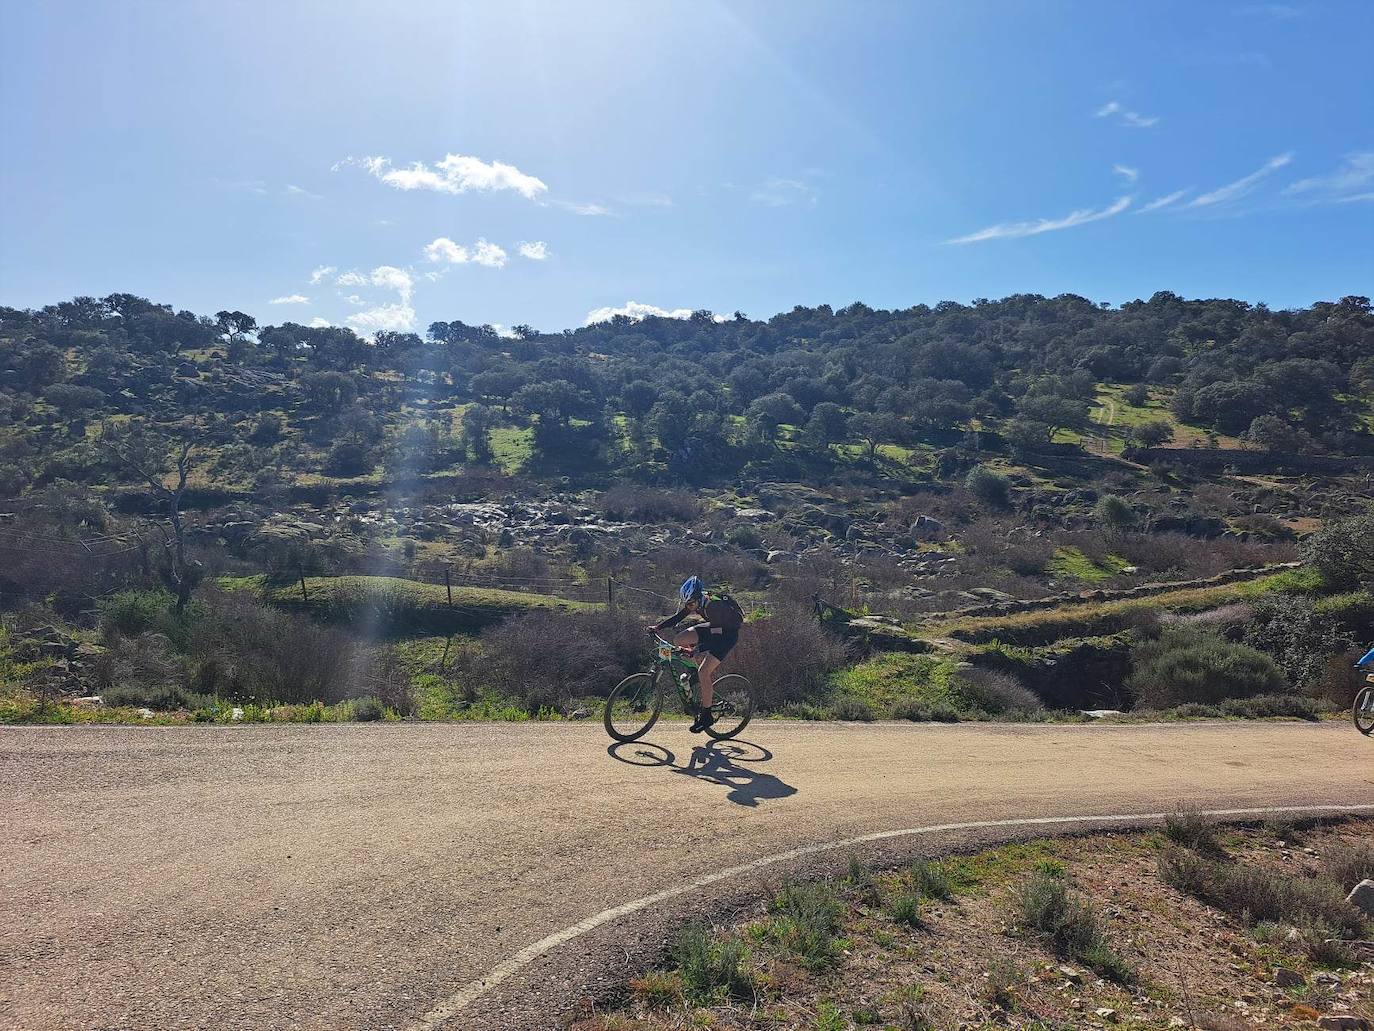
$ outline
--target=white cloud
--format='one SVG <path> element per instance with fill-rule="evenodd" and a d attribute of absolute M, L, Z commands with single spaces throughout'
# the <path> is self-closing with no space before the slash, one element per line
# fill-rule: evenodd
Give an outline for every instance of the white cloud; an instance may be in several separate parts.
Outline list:
<path fill-rule="evenodd" d="M 575 214 L 585 216 L 610 216 L 615 213 L 606 206 L 595 203 L 584 203 L 565 201 L 555 201 L 556 205 Z"/>
<path fill-rule="evenodd" d="M 309 324 L 310 328 L 327 328 L 333 325 L 329 321 L 321 317 L 315 316 L 317 317 L 312 318 Z"/>
<path fill-rule="evenodd" d="M 688 319 L 693 311 L 687 308 L 668 310 L 649 304 L 633 301 L 629 301 L 621 307 L 602 307 L 589 312 L 585 321 L 585 325 L 606 321 L 617 315 L 622 315 L 637 321 L 650 316 L 678 319 Z"/>
<path fill-rule="evenodd" d="M 1370 189 L 1374 184 L 1374 151 L 1364 151 L 1346 155 L 1339 167 L 1330 174 L 1306 178 L 1292 183 L 1283 192 L 1289 195 L 1300 195 L 1313 202 L 1324 201 L 1342 202 L 1374 200 L 1374 193 Z"/>
<path fill-rule="evenodd" d="M 414 309 L 407 303 L 380 305 L 349 316 L 346 320 L 347 324 L 362 334 L 369 335 L 381 331 L 409 332 L 414 328 L 416 314 Z"/>
<path fill-rule="evenodd" d="M 547 244 L 543 241 L 521 241 L 517 247 L 518 253 L 529 260 L 544 261 L 550 256 Z"/>
<path fill-rule="evenodd" d="M 1138 169 L 1120 164 L 1114 164 L 1113 168 L 1113 172 L 1121 177 L 1129 184 L 1134 184 L 1138 179 L 1140 174 Z"/>
<path fill-rule="evenodd" d="M 1123 196 L 1108 207 L 1099 210 L 1079 209 L 1059 219 L 1040 219 L 994 225 L 967 235 L 944 241 L 950 244 L 964 244 L 996 239 L 1017 238 L 1070 228 L 1113 217 L 1125 211 L 1133 201 L 1131 197 Z"/>
<path fill-rule="evenodd" d="M 1184 188 L 1158 198 L 1142 206 L 1136 213 L 1141 214 L 1159 210 L 1175 203 L 1189 192 L 1191 188 Z"/>
<path fill-rule="evenodd" d="M 1293 154 L 1289 152 L 1272 158 L 1254 172 L 1196 198 L 1190 203 L 1189 207 L 1204 207 L 1228 202 L 1239 198 L 1251 192 L 1258 183 L 1273 172 L 1291 162 Z"/>
<path fill-rule="evenodd" d="M 485 162 L 473 156 L 448 154 L 432 167 L 417 161 L 407 168 L 394 168 L 389 158 L 377 156 L 346 158 L 335 165 L 335 169 L 348 165 L 358 166 L 387 185 L 403 190 L 423 189 L 453 194 L 475 191 L 483 192 L 512 190 L 529 199 L 535 199 L 547 191 L 547 185 L 537 177 L 524 173 L 514 166 L 499 161 Z"/>
<path fill-rule="evenodd" d="M 351 294 L 343 297 L 343 299 L 346 303 L 356 306 L 362 306 L 367 303 L 363 298 L 356 294 Z"/>
<path fill-rule="evenodd" d="M 309 281 L 311 285 L 317 285 L 324 279 L 338 271 L 335 266 L 319 266 L 312 271 Z"/>
<path fill-rule="evenodd" d="M 319 200 L 323 199 L 322 195 L 315 193 L 293 184 L 288 184 L 285 188 L 285 192 L 288 196 L 313 200 Z"/>
<path fill-rule="evenodd" d="M 808 183 L 798 179 L 774 177 L 767 180 L 754 189 L 750 197 L 753 202 L 770 207 L 781 207 L 796 204 L 815 205 L 818 199 L 818 191 Z"/>
<path fill-rule="evenodd" d="M 336 285 L 346 287 L 372 286 L 396 290 L 399 294 L 402 302 L 408 304 L 413 294 L 413 278 L 408 271 L 392 266 L 382 265 L 366 273 L 351 270 L 338 275 L 335 281 Z"/>
<path fill-rule="evenodd" d="M 1126 109 L 1119 101 L 1113 100 L 1103 105 L 1095 112 L 1094 117 L 1101 118 L 1115 117 L 1119 124 L 1140 128 L 1149 128 L 1158 124 L 1160 120 L 1159 116 L 1144 116 L 1132 110 Z"/>
<path fill-rule="evenodd" d="M 293 294 L 281 296 L 271 299 L 268 303 L 273 305 L 294 304 L 305 304 L 309 303 L 309 298 L 300 294 Z"/>
<path fill-rule="evenodd" d="M 464 264 L 471 263 L 493 268 L 504 267 L 508 256 L 506 251 L 498 245 L 492 243 L 481 237 L 471 248 L 461 245 L 446 237 L 439 237 L 424 247 L 424 254 L 430 262 L 446 262 L 452 264 Z"/>

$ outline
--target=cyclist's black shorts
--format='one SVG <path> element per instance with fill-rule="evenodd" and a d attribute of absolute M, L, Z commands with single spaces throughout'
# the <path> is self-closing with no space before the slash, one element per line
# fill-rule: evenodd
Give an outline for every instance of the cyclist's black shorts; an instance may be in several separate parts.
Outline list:
<path fill-rule="evenodd" d="M 738 628 L 730 629 L 709 626 L 704 624 L 694 628 L 698 634 L 698 649 L 710 654 L 719 660 L 723 662 L 737 643 L 739 634 Z"/>

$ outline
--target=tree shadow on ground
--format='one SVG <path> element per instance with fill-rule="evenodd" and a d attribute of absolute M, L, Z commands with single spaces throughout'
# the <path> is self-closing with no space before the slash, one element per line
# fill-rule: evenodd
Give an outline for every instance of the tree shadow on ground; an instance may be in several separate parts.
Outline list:
<path fill-rule="evenodd" d="M 695 746 L 686 765 L 678 765 L 676 755 L 666 747 L 650 742 L 616 743 L 607 748 L 607 752 L 613 759 L 634 766 L 667 768 L 673 772 L 727 788 L 726 799 L 735 804 L 754 808 L 764 801 L 786 798 L 797 793 L 797 788 L 754 766 L 772 761 L 774 753 L 760 745 L 749 742 L 732 740 Z"/>

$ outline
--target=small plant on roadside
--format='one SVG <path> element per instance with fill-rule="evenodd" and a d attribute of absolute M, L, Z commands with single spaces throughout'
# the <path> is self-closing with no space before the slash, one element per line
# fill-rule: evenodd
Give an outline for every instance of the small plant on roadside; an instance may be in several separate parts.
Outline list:
<path fill-rule="evenodd" d="M 1007 1012 L 1014 1012 L 1017 1006 L 1016 988 L 1023 980 L 1023 973 L 1013 960 L 1005 958 L 999 958 L 992 963 L 987 973 L 982 993 L 985 1000 L 1000 1010 Z"/>
<path fill-rule="evenodd" d="M 683 1001 L 682 981 L 679 974 L 669 971 L 651 971 L 631 981 L 631 990 L 636 999 L 650 1009 L 663 1009 L 672 1007 Z"/>
<path fill-rule="evenodd" d="M 838 1006 L 830 1002 L 821 1002 L 818 1008 L 817 1016 L 812 1026 L 815 1031 L 848 1031 L 848 1024 Z"/>
<path fill-rule="evenodd" d="M 1192 849 L 1202 855 L 1217 858 L 1223 857 L 1226 853 L 1217 836 L 1214 824 L 1194 809 L 1181 808 L 1175 812 L 1167 815 L 1164 821 L 1164 834 L 1173 843 Z"/>
<path fill-rule="evenodd" d="M 1365 879 L 1374 879 L 1374 845 L 1363 843 L 1348 845 L 1337 845 L 1333 843 L 1325 848 L 1323 870 L 1326 876 L 1340 887 L 1350 889 Z"/>
<path fill-rule="evenodd" d="M 810 884 L 791 884 L 784 887 L 769 905 L 770 920 L 767 927 L 767 938 L 797 958 L 807 969 L 820 969 L 834 964 L 839 950 L 836 940 L 842 909 L 832 886 L 824 882 Z"/>
<path fill-rule="evenodd" d="M 914 888 L 922 897 L 945 901 L 953 898 L 954 888 L 948 869 L 942 862 L 921 859 L 913 862 L 909 869 Z"/>
<path fill-rule="evenodd" d="M 1120 983 L 1130 983 L 1135 977 L 1126 961 L 1111 948 L 1100 920 L 1091 904 L 1072 895 L 1063 876 L 1037 868 L 1013 894 L 1015 922 L 1027 937 L 1041 941 L 1062 958 L 1079 960 L 1107 978 Z"/>
<path fill-rule="evenodd" d="M 681 930 L 673 949 L 673 957 L 681 983 L 682 996 L 689 1002 L 698 1005 L 709 1005 L 731 999 L 748 999 L 754 996 L 754 982 L 744 966 L 747 953 L 744 943 L 734 935 L 715 936 L 708 925 L 694 922 L 687 925 Z"/>
<path fill-rule="evenodd" d="M 922 922 L 922 900 L 920 895 L 914 892 L 901 890 L 889 900 L 887 907 L 889 914 L 894 921 L 909 927 L 919 927 Z"/>
<path fill-rule="evenodd" d="M 849 856 L 847 873 L 845 880 L 851 889 L 865 895 L 872 890 L 874 882 L 871 872 L 855 852 Z"/>

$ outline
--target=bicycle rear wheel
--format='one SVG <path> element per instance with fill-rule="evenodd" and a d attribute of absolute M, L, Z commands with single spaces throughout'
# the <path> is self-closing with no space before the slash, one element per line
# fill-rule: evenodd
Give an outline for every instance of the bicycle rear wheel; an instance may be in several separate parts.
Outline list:
<path fill-rule="evenodd" d="M 603 723 L 608 734 L 617 741 L 626 742 L 637 740 L 649 731 L 657 720 L 662 704 L 663 697 L 654 673 L 642 672 L 627 677 L 611 692 L 606 701 L 603 717 Z"/>
<path fill-rule="evenodd" d="M 1367 736 L 1374 734 L 1374 686 L 1367 686 L 1358 691 L 1352 706 L 1352 716 L 1355 727 L 1361 733 Z"/>
<path fill-rule="evenodd" d="M 716 721 L 705 733 L 716 740 L 726 740 L 735 737 L 745 729 L 752 717 L 754 706 L 752 687 L 746 678 L 735 673 L 716 678 L 712 708 Z"/>

